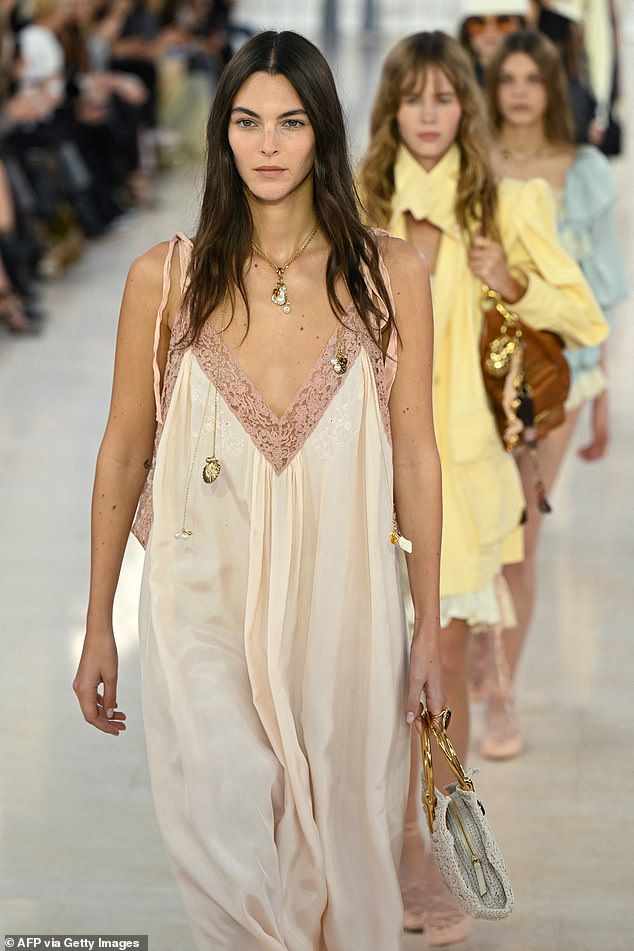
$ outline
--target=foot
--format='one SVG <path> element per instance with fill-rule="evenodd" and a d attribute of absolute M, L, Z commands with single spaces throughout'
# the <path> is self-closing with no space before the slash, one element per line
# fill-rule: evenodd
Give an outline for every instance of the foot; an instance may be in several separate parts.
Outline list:
<path fill-rule="evenodd" d="M 18 295 L 8 289 L 0 290 L 0 320 L 12 334 L 19 335 L 27 335 L 36 333 L 39 328 L 30 320 Z"/>
<path fill-rule="evenodd" d="M 450 945 L 463 940 L 470 934 L 470 922 L 446 886 L 438 869 L 433 854 L 427 853 L 425 867 L 424 894 L 425 909 L 424 920 L 424 929 L 426 941 L 429 947 L 441 947 Z"/>
<path fill-rule="evenodd" d="M 517 756 L 524 750 L 524 741 L 523 732 L 517 715 L 512 697 L 490 696 L 487 706 L 484 734 L 480 746 L 481 755 L 490 759 L 509 759 Z"/>

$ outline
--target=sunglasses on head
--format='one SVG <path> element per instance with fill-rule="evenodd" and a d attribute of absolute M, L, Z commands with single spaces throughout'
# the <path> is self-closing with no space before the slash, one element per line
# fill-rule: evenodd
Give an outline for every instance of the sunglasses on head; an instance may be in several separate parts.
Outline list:
<path fill-rule="evenodd" d="M 517 17 L 513 15 L 497 15 L 493 16 L 473 16 L 468 18 L 466 22 L 466 29 L 468 34 L 472 36 L 476 36 L 482 33 L 486 27 L 492 25 L 500 32 L 511 32 L 517 28 Z"/>

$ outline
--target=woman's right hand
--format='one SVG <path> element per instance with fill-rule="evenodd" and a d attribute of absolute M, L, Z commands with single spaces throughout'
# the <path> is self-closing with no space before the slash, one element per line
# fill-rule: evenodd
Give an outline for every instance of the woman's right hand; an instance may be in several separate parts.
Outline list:
<path fill-rule="evenodd" d="M 83 649 L 77 672 L 73 684 L 73 689 L 78 699 L 85 720 L 101 731 L 116 736 L 126 728 L 124 713 L 116 710 L 116 694 L 118 670 L 118 655 L 113 631 L 109 629 L 96 633 L 87 631 Z M 103 691 L 99 692 L 102 685 Z"/>

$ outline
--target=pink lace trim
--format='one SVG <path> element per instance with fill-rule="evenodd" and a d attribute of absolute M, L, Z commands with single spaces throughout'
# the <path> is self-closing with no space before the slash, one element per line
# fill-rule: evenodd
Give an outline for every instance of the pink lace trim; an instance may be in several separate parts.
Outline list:
<path fill-rule="evenodd" d="M 218 347 L 222 356 L 218 385 L 219 392 L 261 454 L 270 461 L 277 474 L 282 472 L 302 448 L 347 376 L 335 373 L 331 363 L 337 349 L 337 328 L 333 332 L 305 381 L 296 394 L 287 410 L 279 417 L 273 412 L 245 373 L 242 367 L 211 326 L 207 323 L 194 347 L 194 353 L 204 373 L 215 382 Z M 361 344 L 358 331 L 351 326 L 343 329 L 343 344 L 350 369 L 359 353 Z M 349 313 L 344 319 L 351 325 L 358 322 Z"/>

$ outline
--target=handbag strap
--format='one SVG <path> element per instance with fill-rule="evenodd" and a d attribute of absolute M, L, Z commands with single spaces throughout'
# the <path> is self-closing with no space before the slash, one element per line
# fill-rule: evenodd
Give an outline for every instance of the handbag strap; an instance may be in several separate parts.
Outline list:
<path fill-rule="evenodd" d="M 423 765 L 424 793 L 423 801 L 426 809 L 430 832 L 433 832 L 433 824 L 437 800 L 434 783 L 431 738 L 432 734 L 441 751 L 445 757 L 461 788 L 468 791 L 474 791 L 473 781 L 467 776 L 458 756 L 446 732 L 452 715 L 448 708 L 444 708 L 439 715 L 433 716 L 425 709 L 421 715 L 422 730 L 421 737 L 421 746 Z"/>

